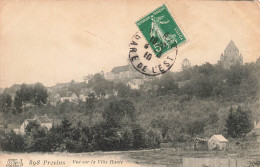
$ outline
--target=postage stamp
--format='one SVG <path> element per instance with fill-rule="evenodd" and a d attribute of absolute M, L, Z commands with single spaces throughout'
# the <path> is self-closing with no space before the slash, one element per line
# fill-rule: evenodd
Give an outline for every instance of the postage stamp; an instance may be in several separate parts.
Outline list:
<path fill-rule="evenodd" d="M 163 5 L 144 17 L 137 21 L 136 23 L 142 33 L 151 47 L 156 56 L 159 58 L 165 53 L 167 52 L 173 48 L 182 44 L 186 41 L 186 38 L 174 19 L 171 14 L 167 8 L 165 4 Z"/>

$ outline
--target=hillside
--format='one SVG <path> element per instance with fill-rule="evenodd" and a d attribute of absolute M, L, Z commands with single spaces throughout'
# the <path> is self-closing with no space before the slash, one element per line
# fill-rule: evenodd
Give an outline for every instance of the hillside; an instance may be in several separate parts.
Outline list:
<path fill-rule="evenodd" d="M 192 142 L 196 137 L 209 138 L 215 134 L 221 134 L 230 139 L 242 137 L 252 130 L 254 121 L 259 121 L 259 109 L 260 105 L 259 94 L 259 81 L 260 67 L 254 63 L 234 66 L 228 70 L 222 68 L 219 64 L 215 65 L 207 63 L 200 66 L 194 66 L 177 73 L 168 72 L 160 78 L 154 78 L 145 82 L 140 89 L 134 90 L 125 84 L 105 80 L 101 74 L 95 74 L 87 83 L 76 83 L 58 84 L 49 90 L 48 97 L 52 94 L 73 92 L 77 95 L 81 93 L 83 89 L 91 91 L 83 102 L 80 98 L 76 101 L 59 101 L 53 105 L 46 99 L 38 97 L 37 91 L 47 93 L 47 89 L 40 84 L 32 86 L 28 86 L 24 85 L 19 89 L 17 85 L 4 91 L 13 93 L 16 88 L 19 91 L 18 96 L 10 107 L 5 108 L 3 115 L 5 124 L 9 124 L 16 123 L 21 125 L 25 119 L 33 118 L 35 114 L 40 115 L 47 114 L 49 118 L 69 121 L 72 129 L 76 130 L 82 126 L 89 129 L 95 134 L 97 129 L 106 130 L 113 130 L 113 132 L 105 132 L 108 136 L 100 139 L 108 139 L 114 142 L 125 141 L 119 136 L 110 136 L 111 133 L 115 135 L 122 133 L 124 137 L 128 138 L 138 132 L 145 136 L 140 141 L 144 140 L 143 147 L 156 147 L 162 142 L 171 142 L 175 147 Z M 244 119 L 247 129 L 236 129 L 239 125 L 235 127 L 228 127 L 227 122 L 231 114 L 241 113 L 244 117 L 240 117 L 233 115 L 239 119 Z M 20 110 L 13 106 L 18 104 L 17 99 L 23 100 L 23 94 L 29 97 L 29 102 L 28 100 L 21 103 Z M 114 150 L 129 149 L 133 149 L 133 145 L 129 143 L 129 147 L 123 146 Z M 230 134 L 229 128 L 233 128 L 236 134 Z M 113 148 L 102 147 L 101 150 L 113 150 Z M 104 126 L 113 128 L 111 129 L 102 129 Z"/>

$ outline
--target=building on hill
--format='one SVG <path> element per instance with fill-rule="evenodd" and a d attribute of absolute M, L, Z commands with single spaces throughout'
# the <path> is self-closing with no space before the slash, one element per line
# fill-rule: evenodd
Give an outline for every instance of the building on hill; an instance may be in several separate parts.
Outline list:
<path fill-rule="evenodd" d="M 230 67 L 235 65 L 240 64 L 242 65 L 243 63 L 243 58 L 239 51 L 239 49 L 238 49 L 232 39 L 224 51 L 224 53 L 222 53 L 220 57 L 220 61 L 222 65 L 225 69 L 230 69 Z"/>
<path fill-rule="evenodd" d="M 85 89 L 81 89 L 79 97 L 80 100 L 84 102 L 85 100 L 86 102 L 86 98 L 87 99 L 89 94 L 91 93 L 95 94 L 95 91 L 91 88 L 83 88 Z"/>
<path fill-rule="evenodd" d="M 141 85 L 143 85 L 146 79 L 133 79 L 127 83 L 132 89 L 139 89 Z"/>
<path fill-rule="evenodd" d="M 50 91 L 56 90 L 59 89 L 67 89 L 70 85 L 72 83 L 57 83 L 55 86 L 51 87 L 50 86 Z"/>
<path fill-rule="evenodd" d="M 62 120 L 60 119 L 50 119 L 52 123 L 52 127 L 56 127 L 62 124 Z"/>
<path fill-rule="evenodd" d="M 6 133 L 10 133 L 12 131 L 17 134 L 20 134 L 20 125 L 16 123 L 11 123 L 13 124 L 8 124 L 6 129 L 5 130 Z"/>
<path fill-rule="evenodd" d="M 57 92 L 56 94 L 50 94 L 48 98 L 48 102 L 51 104 L 49 105 L 56 106 L 58 101 L 60 101 L 60 96 Z"/>
<path fill-rule="evenodd" d="M 228 146 L 228 141 L 224 136 L 220 135 L 213 135 L 208 141 L 208 150 L 213 150 L 215 149 L 220 151 L 224 150 L 223 151 L 227 150 Z"/>
<path fill-rule="evenodd" d="M 63 102 L 67 101 L 77 103 L 79 98 L 78 97 L 74 92 L 67 92 L 67 95 L 66 96 L 62 96 L 60 97 L 60 101 Z"/>
<path fill-rule="evenodd" d="M 134 89 L 138 89 L 144 82 L 144 81 L 149 79 L 148 77 L 142 74 L 133 68 L 131 63 L 129 62 L 128 61 L 128 65 L 123 66 L 119 66 L 115 67 L 109 72 L 105 74 L 105 79 L 116 82 L 122 82 L 129 85 L 130 87 Z"/>
<path fill-rule="evenodd" d="M 53 124 L 51 120 L 51 118 L 50 120 L 46 114 L 42 116 L 39 116 L 35 115 L 33 119 L 26 119 L 22 124 L 19 129 L 19 132 L 16 132 L 23 135 L 25 134 L 25 130 L 28 124 L 32 122 L 38 123 L 41 127 L 44 127 L 48 129 L 48 131 L 51 127 L 52 129 L 52 124 Z"/>
<path fill-rule="evenodd" d="M 191 63 L 189 59 L 185 58 L 182 63 L 181 65 L 183 70 L 187 69 L 191 67 Z"/>

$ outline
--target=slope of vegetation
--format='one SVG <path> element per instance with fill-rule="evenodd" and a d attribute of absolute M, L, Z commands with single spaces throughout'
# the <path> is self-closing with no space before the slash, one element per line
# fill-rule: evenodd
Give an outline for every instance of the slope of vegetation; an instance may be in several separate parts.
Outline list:
<path fill-rule="evenodd" d="M 12 133 L 7 136 L 2 136 L 0 142 L 5 144 L 6 140 L 14 139 L 25 144 L 19 151 L 36 151 L 40 149 L 32 146 L 37 138 L 37 133 L 45 136 L 46 141 L 40 141 L 50 143 L 54 142 L 56 145 L 43 151 L 65 151 L 76 152 L 102 150 L 122 150 L 159 147 L 160 142 L 185 143 L 192 141 L 194 137 L 200 137 L 207 138 L 214 134 L 222 134 L 226 137 L 233 138 L 239 138 L 245 136 L 253 127 L 253 121 L 258 120 L 260 103 L 259 96 L 259 85 L 260 67 L 254 63 L 233 66 L 230 70 L 223 69 L 220 64 L 214 65 L 207 63 L 200 66 L 195 66 L 176 73 L 169 72 L 165 74 L 160 78 L 152 78 L 148 81 L 138 90 L 133 90 L 124 83 L 116 83 L 105 80 L 103 74 L 96 74 L 90 77 L 87 85 L 81 84 L 73 84 L 68 91 L 74 91 L 77 95 L 82 87 L 92 88 L 95 93 L 89 96 L 85 102 L 73 103 L 69 102 L 59 103 L 55 106 L 51 106 L 47 101 L 47 90 L 42 84 L 30 85 L 22 85 L 16 92 L 13 102 L 10 96 L 11 89 L 6 89 L 0 96 L 0 106 L 2 117 L 4 117 L 6 123 L 11 123 L 16 122 L 21 124 L 25 119 L 32 118 L 34 114 L 42 115 L 47 113 L 50 118 L 64 119 L 62 124 L 57 127 L 62 129 L 66 120 L 72 134 L 60 133 L 55 128 L 47 131 L 36 126 L 24 136 L 18 136 Z M 67 136 L 67 140 L 62 142 L 48 141 L 50 136 L 55 134 L 65 138 L 63 135 Z M 85 149 L 77 149 L 82 143 L 87 143 Z M 237 122 L 242 122 L 235 125 L 231 124 L 233 118 Z M 15 152 L 15 147 L 10 150 Z M 86 137 L 84 133 L 91 136 Z M 241 126 L 246 128 L 239 129 Z M 8 150 L 6 147 L 1 149 Z"/>

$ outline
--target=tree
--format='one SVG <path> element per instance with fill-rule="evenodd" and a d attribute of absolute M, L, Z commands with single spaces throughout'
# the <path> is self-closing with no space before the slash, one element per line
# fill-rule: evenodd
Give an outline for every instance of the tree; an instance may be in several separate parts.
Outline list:
<path fill-rule="evenodd" d="M 236 112 L 233 112 L 233 109 L 234 108 L 230 107 L 230 111 L 228 117 L 226 121 L 226 124 L 227 132 L 229 136 L 234 138 L 241 137 L 245 135 L 252 130 L 253 126 L 249 116 L 249 112 L 243 111 L 240 106 L 238 106 Z"/>
<path fill-rule="evenodd" d="M 38 106 L 42 106 L 40 105 L 46 104 L 48 96 L 47 89 L 40 83 L 38 83 L 34 85 L 32 89 L 32 96 L 30 100 L 31 102 L 32 100 L 33 104 L 37 105 Z"/>
<path fill-rule="evenodd" d="M 105 108 L 105 110 L 103 113 L 103 117 L 105 120 L 105 121 L 114 126 L 120 126 L 123 121 L 121 120 L 127 121 L 128 118 L 131 121 L 129 122 L 134 122 L 135 120 L 135 109 L 134 105 L 131 101 L 127 100 L 119 100 L 121 101 L 116 101 L 110 102 L 109 106 Z"/>
<path fill-rule="evenodd" d="M 243 66 L 239 65 L 234 65 L 236 66 L 232 66 L 230 70 L 227 73 L 227 82 L 231 87 L 238 86 L 240 85 L 243 80 L 243 77 L 244 79 L 247 75 L 248 74 L 244 73 Z"/>
<path fill-rule="evenodd" d="M 19 112 L 20 113 L 23 111 L 22 106 L 23 106 L 23 102 L 21 98 L 18 94 L 18 92 L 15 96 L 14 101 L 14 107 L 15 111 Z"/>
<path fill-rule="evenodd" d="M 21 152 L 25 150 L 25 146 L 26 146 L 24 138 L 22 135 L 14 133 L 12 130 L 10 133 L 4 134 L 0 134 L 0 148 L 4 150 L 5 151 L 17 152 Z"/>
<path fill-rule="evenodd" d="M 199 135 L 203 134 L 205 125 L 205 121 L 203 120 L 195 120 L 195 121 L 191 123 L 188 127 L 188 133 L 193 136 L 198 135 Z"/>
<path fill-rule="evenodd" d="M 46 104 L 48 96 L 47 89 L 40 83 L 36 83 L 36 84 L 32 86 L 27 86 L 29 85 L 23 84 L 21 85 L 21 89 L 16 91 L 16 93 L 14 101 L 14 106 L 17 111 L 20 112 L 22 111 L 22 109 L 26 103 L 30 103 L 35 105 L 40 106 L 44 104 Z"/>
<path fill-rule="evenodd" d="M 0 112 L 2 112 L 7 113 L 9 110 L 12 104 L 12 99 L 10 95 L 5 93 L 4 94 L 0 94 Z"/>
<path fill-rule="evenodd" d="M 114 84 L 116 85 L 115 88 L 118 92 L 118 96 L 117 97 L 123 98 L 127 98 L 127 97 L 131 96 L 131 94 L 132 90 L 131 90 L 130 86 L 127 85 L 121 82 Z"/>
<path fill-rule="evenodd" d="M 48 141 L 48 134 L 47 136 L 48 131 L 46 127 L 40 127 L 40 125 L 34 122 L 35 123 L 29 123 L 26 128 L 26 133 L 25 140 L 26 138 L 27 148 L 26 146 L 27 151 L 47 152 L 51 151 L 51 145 Z M 28 126 L 29 124 L 29 128 Z"/>
<path fill-rule="evenodd" d="M 112 94 L 114 89 L 114 83 L 111 81 L 106 80 L 102 74 L 96 74 L 89 80 L 88 85 L 89 87 L 93 87 L 93 89 L 98 97 L 101 97 L 99 98 L 106 96 L 108 94 Z"/>
<path fill-rule="evenodd" d="M 159 82 L 158 86 L 158 90 L 157 91 L 158 95 L 174 94 L 178 93 L 179 89 L 178 85 L 179 84 L 175 83 L 173 75 L 171 73 L 163 75 Z"/>
<path fill-rule="evenodd" d="M 92 122 L 93 113 L 95 109 L 95 107 L 97 100 L 95 97 L 95 94 L 94 93 L 90 93 L 89 95 L 88 93 L 88 98 L 86 100 L 86 104 L 85 102 L 86 109 L 88 113 L 89 117 L 89 122 L 91 126 Z"/>
<path fill-rule="evenodd" d="M 38 129 L 40 127 L 40 123 L 39 125 L 36 121 L 34 122 L 29 122 L 26 127 L 25 130 L 26 134 L 29 134 L 33 131 L 31 130 Z"/>
<path fill-rule="evenodd" d="M 229 110 L 229 114 L 227 119 L 226 121 L 226 125 L 228 136 L 235 137 L 236 137 L 235 128 L 236 128 L 235 125 L 235 113 L 234 115 L 232 105 Z"/>

